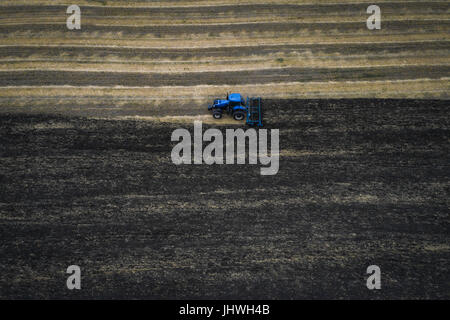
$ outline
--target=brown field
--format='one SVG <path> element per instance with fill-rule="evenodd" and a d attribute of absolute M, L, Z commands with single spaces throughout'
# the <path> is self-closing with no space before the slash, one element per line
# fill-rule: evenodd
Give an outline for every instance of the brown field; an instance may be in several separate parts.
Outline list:
<path fill-rule="evenodd" d="M 366 26 L 368 0 L 280 0 L 275 3 L 261 0 L 224 0 L 220 5 L 210 0 L 154 1 L 78 0 L 82 13 L 82 30 L 70 31 L 65 26 L 67 2 L 60 0 L 2 0 L 0 10 L 0 299 L 98 298 L 253 299 L 449 299 L 449 174 L 450 10 L 448 1 L 376 1 L 382 11 L 382 30 L 368 30 Z M 259 176 L 259 166 L 175 166 L 170 159 L 172 130 L 181 126 L 191 129 L 194 119 L 221 130 L 245 126 L 229 117 L 214 121 L 205 106 L 228 91 L 263 98 L 265 128 L 280 128 L 280 172 L 273 176 Z M 382 291 L 368 291 L 365 285 L 366 267 L 377 263 L 382 268 Z M 70 263 L 82 266 L 82 290 L 67 291 L 65 270 Z"/>
<path fill-rule="evenodd" d="M 239 2 L 230 0 L 219 4 L 210 1 L 158 2 L 136 1 L 94 1 L 80 2 L 82 9 L 82 30 L 70 31 L 65 27 L 66 6 L 57 1 L 36 1 L 31 5 L 19 1 L 2 3 L 1 8 L 4 15 L 0 21 L 0 96 L 7 106 L 15 106 L 34 99 L 28 108 L 39 107 L 42 100 L 65 105 L 78 103 L 69 96 L 61 97 L 62 101 L 56 101 L 42 90 L 41 100 L 19 94 L 14 102 L 8 87 L 27 86 L 46 88 L 69 85 L 82 91 L 87 87 L 99 86 L 114 90 L 119 86 L 126 87 L 144 86 L 156 94 L 146 95 L 150 101 L 172 101 L 180 106 L 190 102 L 194 94 L 197 101 L 211 98 L 210 92 L 237 90 L 241 85 L 254 85 L 254 90 L 248 94 L 267 96 L 267 84 L 274 84 L 270 95 L 277 98 L 332 97 L 401 97 L 408 91 L 411 97 L 448 99 L 450 9 L 446 1 L 382 1 L 382 29 L 373 31 L 366 29 L 366 1 L 343 1 L 337 4 L 330 1 L 281 1 L 276 4 L 260 1 Z M 156 93 L 160 86 L 192 87 L 193 93 L 184 97 Z M 350 80 L 360 87 L 362 82 L 372 82 L 371 90 L 336 91 L 335 85 L 351 88 Z M 330 86 L 315 86 L 318 90 L 308 91 L 304 85 L 330 82 Z M 101 101 L 107 99 L 100 90 L 99 95 L 79 98 Z M 131 104 L 140 104 L 142 98 L 129 95 L 125 98 Z M 395 88 L 389 88 L 391 82 L 398 80 L 413 80 L 395 84 Z M 197 90 L 197 86 L 214 86 L 207 91 Z M 293 82 L 300 89 L 295 93 L 292 89 Z M 428 83 L 425 87 L 416 86 L 417 82 Z M 118 108 L 124 101 L 112 101 Z"/>
<path fill-rule="evenodd" d="M 37 114 L 2 114 L 0 162 L 0 255 L 0 298 L 64 298 L 107 299 L 112 298 L 233 299 L 303 299 L 307 298 L 356 299 L 449 299 L 448 263 L 450 256 L 449 233 L 449 108 L 443 100 L 376 100 L 364 99 L 342 100 L 271 100 L 265 99 L 266 128 L 280 128 L 280 172 L 274 176 L 259 176 L 259 165 L 219 165 L 175 166 L 170 160 L 170 135 L 181 123 L 148 121 L 144 118 L 97 119 Z M 82 289 L 71 291 L 65 288 L 67 266 L 74 263 L 82 267 Z M 367 265 L 378 264 L 382 271 L 382 290 L 369 291 L 365 284 Z M 222 129 L 241 126 L 212 122 L 207 125 Z M 192 125 L 185 122 L 182 126 L 192 130 Z"/>

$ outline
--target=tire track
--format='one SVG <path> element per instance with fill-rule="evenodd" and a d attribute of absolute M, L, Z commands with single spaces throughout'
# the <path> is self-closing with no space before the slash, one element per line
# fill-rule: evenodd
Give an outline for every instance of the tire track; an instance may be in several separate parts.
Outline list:
<path fill-rule="evenodd" d="M 407 52 L 412 54 L 423 52 L 424 50 L 437 51 L 441 51 L 447 54 L 450 50 L 450 40 L 443 40 L 439 41 L 398 42 L 388 43 L 351 43 L 311 44 L 279 45 L 262 45 L 258 46 L 246 45 L 231 47 L 177 48 L 133 48 L 94 46 L 24 46 L 18 45 L 4 46 L 0 46 L 0 59 L 10 57 L 26 58 L 32 56 L 53 57 L 57 58 L 63 55 L 68 58 L 72 58 L 80 56 L 85 58 L 94 57 L 104 58 L 109 55 L 113 55 L 121 58 L 154 59 L 200 59 L 206 57 L 214 58 L 219 57 L 243 57 L 252 55 L 289 54 L 310 54 L 314 55 L 321 54 L 366 55 L 370 54 L 375 55 L 398 54 L 403 52 Z"/>
<path fill-rule="evenodd" d="M 238 35 L 242 34 L 243 32 L 255 35 L 266 32 L 280 36 L 284 34 L 314 34 L 320 32 L 327 34 L 333 34 L 340 35 L 357 33 L 363 35 L 371 35 L 374 33 L 366 28 L 365 19 L 361 22 L 317 23 L 281 22 L 226 24 L 191 25 L 187 26 L 179 25 L 133 26 L 100 26 L 84 24 L 82 29 L 75 33 L 68 30 L 65 24 L 48 24 L 44 25 L 36 24 L 25 24 L 13 26 L 9 25 L 0 26 L 0 37 L 5 37 L 9 34 L 18 33 L 25 33 L 33 37 L 40 37 L 45 34 L 48 39 L 52 32 L 60 32 L 69 35 L 74 38 L 88 38 L 94 35 L 97 38 L 105 38 L 109 37 L 118 38 L 136 38 L 152 35 L 158 38 L 166 36 L 207 35 L 216 35 L 227 33 Z M 428 20 L 384 21 L 382 30 L 377 30 L 377 34 L 389 35 L 396 34 L 430 33 L 450 30 L 450 20 Z"/>
<path fill-rule="evenodd" d="M 352 16 L 357 15 L 366 16 L 367 3 L 302 4 L 273 4 L 261 3 L 259 4 L 219 5 L 206 6 L 162 7 L 123 7 L 101 6 L 81 6 L 84 17 L 147 17 L 149 20 L 157 18 L 182 18 L 186 20 L 194 18 L 209 19 L 213 20 L 220 17 L 253 19 L 251 17 L 257 15 L 278 16 L 282 17 L 291 16 L 301 17 L 322 16 Z M 448 13 L 448 3 L 443 1 L 441 2 L 420 2 L 382 2 L 383 14 L 391 14 L 401 12 L 410 14 L 427 12 L 437 14 Z M 47 16 L 54 17 L 62 14 L 64 17 L 67 5 L 20 5 L 18 6 L 5 6 L 1 7 L 2 11 L 5 16 L 24 16 L 28 15 L 33 16 Z"/>
<path fill-rule="evenodd" d="M 139 87 L 146 86 L 211 85 L 227 84 L 231 85 L 280 82 L 338 81 L 363 80 L 396 80 L 422 78 L 437 79 L 450 76 L 450 66 L 425 66 L 391 67 L 349 68 L 292 68 L 257 70 L 248 70 L 236 72 L 206 72 L 170 73 L 166 74 L 162 73 L 93 72 L 65 71 L 0 71 L 0 86 L 40 86 L 61 85 L 84 86 L 132 86 Z"/>

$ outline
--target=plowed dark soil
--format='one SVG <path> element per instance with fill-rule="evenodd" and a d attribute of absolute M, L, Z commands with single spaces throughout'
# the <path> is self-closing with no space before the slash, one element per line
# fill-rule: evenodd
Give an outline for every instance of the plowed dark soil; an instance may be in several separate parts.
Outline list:
<path fill-rule="evenodd" d="M 448 264 L 450 253 L 449 240 L 450 116 L 447 101 L 421 100 L 264 100 L 267 128 L 279 128 L 281 149 L 280 172 L 274 176 L 259 176 L 259 165 L 193 165 L 175 166 L 170 162 L 171 134 L 176 125 L 139 121 L 98 120 L 47 115 L 1 114 L 0 119 L 0 257 L 0 298 L 263 298 L 286 299 L 309 298 L 428 298 L 449 299 Z M 65 287 L 67 265 L 78 264 L 82 271 L 82 290 L 69 291 Z M 370 292 L 366 287 L 366 268 L 373 264 L 381 266 L 382 290 Z M 186 123 L 184 127 L 192 130 L 192 124 Z"/>

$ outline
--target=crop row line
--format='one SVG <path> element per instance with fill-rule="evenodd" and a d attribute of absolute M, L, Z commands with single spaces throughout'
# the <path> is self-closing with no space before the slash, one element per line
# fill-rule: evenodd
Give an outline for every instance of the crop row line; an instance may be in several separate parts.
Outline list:
<path fill-rule="evenodd" d="M 107 45 L 97 44 L 99 45 L 67 44 L 50 44 L 46 43 L 38 44 L 0 44 L 0 48 L 17 48 L 17 50 L 22 50 L 22 48 L 35 48 L 39 49 L 43 48 L 62 49 L 80 48 L 84 49 L 88 48 L 99 49 L 105 49 L 118 51 L 123 50 L 139 50 L 142 52 L 147 52 L 147 51 L 160 53 L 173 52 L 181 53 L 187 50 L 208 50 L 209 53 L 212 50 L 223 50 L 224 46 L 211 46 L 203 48 L 187 47 L 150 47 L 128 46 Z M 339 42 L 329 42 L 323 43 L 319 42 L 313 43 L 295 43 L 282 45 L 283 47 L 287 47 L 293 49 L 299 48 L 304 49 L 340 47 L 341 46 L 347 48 L 364 47 L 369 48 L 388 47 L 393 46 L 397 47 L 416 46 L 428 46 L 433 45 L 446 46 L 450 46 L 450 38 L 446 39 L 430 40 L 413 39 L 402 41 L 393 41 Z M 230 46 L 226 49 L 264 50 L 280 48 L 280 44 L 270 44 L 250 45 L 241 43 L 235 46 Z"/>
<path fill-rule="evenodd" d="M 156 8 L 198 8 L 221 7 L 251 5 L 273 5 L 272 1 L 252 0 L 222 0 L 220 4 L 215 1 L 207 0 L 201 0 L 191 1 L 187 0 L 175 1 L 159 1 L 154 4 L 154 2 L 144 1 L 114 1 L 109 0 L 107 1 L 99 0 L 97 5 L 91 0 L 78 0 L 77 5 L 90 8 L 117 8 L 122 9 L 133 8 L 137 9 Z M 278 0 L 276 4 L 292 5 L 317 6 L 340 5 L 363 5 L 374 2 L 371 0 L 313 0 Z M 56 6 L 67 7 L 67 1 L 61 0 L 34 0 L 32 6 Z M 29 0 L 3 0 L 0 7 L 30 7 Z M 419 4 L 422 2 L 415 0 L 399 0 L 395 1 L 389 0 L 380 0 L 376 2 L 382 4 Z M 446 3 L 445 1 L 439 0 L 429 0 L 426 2 L 432 4 L 437 3 Z"/>
<path fill-rule="evenodd" d="M 450 57 L 446 56 L 413 57 L 405 58 L 406 57 L 370 59 L 364 58 L 348 60 L 338 59 L 327 59 L 319 60 L 315 59 L 297 60 L 285 60 L 281 61 L 272 59 L 260 61 L 224 62 L 220 63 L 214 62 L 182 64 L 175 64 L 168 62 L 161 64 L 149 64 L 143 65 L 139 63 L 128 64 L 101 62 L 94 63 L 88 62 L 84 63 L 76 62 L 62 62 L 58 63 L 52 62 L 42 63 L 42 61 L 37 63 L 23 62 L 6 63 L 0 60 L 0 72 L 12 71 L 17 72 L 35 71 L 94 72 L 125 73 L 135 72 L 142 74 L 188 74 L 191 72 L 209 72 L 213 71 L 222 72 L 235 72 L 261 70 L 288 69 L 295 67 L 307 67 L 311 69 L 319 69 L 328 68 L 340 70 L 346 69 L 350 70 L 354 68 L 360 69 L 365 68 L 369 69 L 375 67 L 390 67 L 425 66 L 429 67 L 444 66 L 450 66 Z"/>
<path fill-rule="evenodd" d="M 0 85 L 5 86 L 32 85 L 65 85 L 88 86 L 96 85 L 111 86 L 158 86 L 194 84 L 207 84 L 211 85 L 224 84 L 237 85 L 257 83 L 264 83 L 294 81 L 305 82 L 317 81 L 356 80 L 381 80 L 412 79 L 425 77 L 434 79 L 438 79 L 450 75 L 450 65 L 403 66 L 328 68 L 277 68 L 253 70 L 241 70 L 237 78 L 235 71 L 215 71 L 172 73 L 158 73 L 154 72 L 142 73 L 134 72 L 76 71 L 37 71 L 33 70 L 23 71 L 0 71 Z"/>
<path fill-rule="evenodd" d="M 184 20 L 176 21 L 171 20 L 168 24 L 166 19 L 159 23 L 152 23 L 147 20 L 137 20 L 133 18 L 128 21 L 119 20 L 109 21 L 109 19 L 100 19 L 93 17 L 83 19 L 83 26 L 94 27 L 120 27 L 131 28 L 170 27 L 191 27 L 206 26 L 210 27 L 219 26 L 227 27 L 228 26 L 266 25 L 275 23 L 279 25 L 296 23 L 312 25 L 317 24 L 329 24 L 336 25 L 346 23 L 359 23 L 364 25 L 365 21 L 357 18 L 340 18 L 337 21 L 335 16 L 333 20 L 322 18 L 287 18 L 280 17 L 280 20 L 262 17 L 258 19 L 234 19 L 234 22 L 229 19 L 223 19 L 227 22 L 217 22 L 217 18 L 212 21 L 204 20 L 201 22 L 194 22 L 186 23 Z M 384 18 L 382 23 L 390 23 L 411 21 L 432 22 L 436 24 L 450 21 L 450 15 L 441 16 L 425 15 L 419 16 L 399 16 Z M 6 20 L 0 20 L 0 27 L 5 26 L 9 27 L 20 26 L 27 26 L 31 25 L 36 26 L 64 26 L 65 20 L 55 21 L 47 21 L 43 19 L 31 19 L 18 21 L 17 19 L 11 19 L 10 21 Z"/>

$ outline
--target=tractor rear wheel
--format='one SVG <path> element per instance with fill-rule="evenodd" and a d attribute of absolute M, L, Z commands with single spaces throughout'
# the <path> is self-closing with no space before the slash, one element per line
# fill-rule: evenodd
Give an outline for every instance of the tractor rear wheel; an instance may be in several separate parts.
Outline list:
<path fill-rule="evenodd" d="M 233 118 L 238 121 L 240 121 L 244 119 L 245 117 L 245 113 L 241 111 L 238 111 L 233 113 Z"/>
<path fill-rule="evenodd" d="M 216 119 L 221 119 L 222 117 L 222 112 L 215 111 L 214 113 L 213 111 L 213 117 Z"/>

